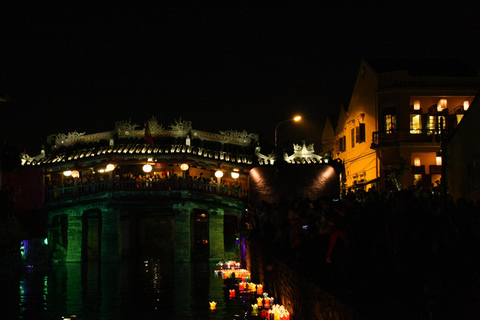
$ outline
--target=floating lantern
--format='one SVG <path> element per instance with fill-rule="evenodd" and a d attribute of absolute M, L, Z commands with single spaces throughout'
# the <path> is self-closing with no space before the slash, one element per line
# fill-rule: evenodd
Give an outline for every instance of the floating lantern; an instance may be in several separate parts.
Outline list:
<path fill-rule="evenodd" d="M 267 319 L 268 317 L 268 310 L 264 309 L 262 309 L 260 315 L 261 313 L 261 318 L 263 319 Z"/>
<path fill-rule="evenodd" d="M 262 295 L 263 293 L 263 287 L 260 283 L 257 287 L 257 293 L 258 295 Z"/>
<path fill-rule="evenodd" d="M 210 310 L 212 310 L 212 311 L 216 309 L 217 302 L 213 301 L 208 303 L 210 304 Z"/>
<path fill-rule="evenodd" d="M 235 298 L 235 291 L 236 290 L 232 289 L 230 291 L 229 289 L 229 294 L 230 298 Z"/>
<path fill-rule="evenodd" d="M 270 298 L 265 298 L 264 301 L 264 308 L 268 308 L 266 309 L 270 308 Z"/>
<path fill-rule="evenodd" d="M 262 300 L 263 302 L 263 298 L 262 297 L 258 297 L 257 300 L 257 305 L 260 307 L 264 306 L 263 305 Z"/>
<path fill-rule="evenodd" d="M 244 291 L 245 289 L 245 281 L 244 283 L 243 281 L 239 283 L 239 291 Z"/>
<path fill-rule="evenodd" d="M 252 307 L 252 311 L 253 313 L 257 313 L 258 311 L 258 305 L 257 304 L 253 304 Z"/>

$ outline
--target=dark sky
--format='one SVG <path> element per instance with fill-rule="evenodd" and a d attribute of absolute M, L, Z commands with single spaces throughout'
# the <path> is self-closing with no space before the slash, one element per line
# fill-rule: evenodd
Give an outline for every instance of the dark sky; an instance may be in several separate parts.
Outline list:
<path fill-rule="evenodd" d="M 274 1 L 255 6 L 238 1 L 190 1 L 181 5 L 174 1 L 169 4 L 140 5 L 133 1 L 125 6 L 122 2 L 98 2 L 90 6 L 77 1 L 45 1 L 42 7 L 34 7 L 15 3 L 0 6 L 0 91 L 9 95 L 10 103 L 0 103 L 0 138 L 16 144 L 20 151 L 25 149 L 31 155 L 37 155 L 48 134 L 74 132 L 92 133 L 113 130 L 116 121 L 130 119 L 142 128 L 145 119 L 154 115 L 165 128 L 181 117 L 192 122 L 193 128 L 213 132 L 229 129 L 259 133 L 266 146 L 273 144 L 275 124 L 300 112 L 306 119 L 302 124 L 285 123 L 279 130 L 279 141 L 298 143 L 303 139 L 319 148 L 321 129 L 326 116 L 337 111 L 340 104 L 348 104 L 361 58 L 366 56 L 399 58 L 422 57 L 459 57 L 477 68 L 479 64 L 480 29 L 477 12 L 468 8 L 443 5 L 429 1 L 424 7 L 412 6 L 405 2 L 396 7 L 391 4 L 354 4 L 338 1 L 330 5 L 320 1 L 313 5 L 302 5 L 295 1 Z"/>

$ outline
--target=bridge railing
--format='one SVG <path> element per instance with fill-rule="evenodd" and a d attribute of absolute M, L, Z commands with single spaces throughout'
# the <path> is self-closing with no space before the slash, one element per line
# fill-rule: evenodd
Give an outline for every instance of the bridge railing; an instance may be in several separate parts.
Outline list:
<path fill-rule="evenodd" d="M 74 196 L 91 194 L 104 191 L 113 191 L 117 190 L 134 191 L 161 190 L 187 190 L 197 192 L 212 194 L 219 194 L 225 196 L 243 199 L 246 199 L 248 195 L 248 190 L 244 189 L 240 186 L 229 186 L 206 183 L 191 180 L 179 179 L 171 179 L 167 180 L 142 181 L 128 180 L 113 180 L 99 181 L 91 183 L 79 183 L 68 185 L 63 185 L 56 188 L 48 186 L 45 190 L 45 200 L 49 200 Z"/>

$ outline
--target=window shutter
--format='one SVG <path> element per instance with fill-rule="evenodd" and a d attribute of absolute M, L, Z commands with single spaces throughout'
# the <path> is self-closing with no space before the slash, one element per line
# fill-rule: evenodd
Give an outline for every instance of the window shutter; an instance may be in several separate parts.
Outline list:
<path fill-rule="evenodd" d="M 365 135 L 366 137 L 365 127 L 365 123 L 360 123 L 359 126 L 359 142 L 362 143 L 360 142 L 365 142 L 366 140 Z"/>

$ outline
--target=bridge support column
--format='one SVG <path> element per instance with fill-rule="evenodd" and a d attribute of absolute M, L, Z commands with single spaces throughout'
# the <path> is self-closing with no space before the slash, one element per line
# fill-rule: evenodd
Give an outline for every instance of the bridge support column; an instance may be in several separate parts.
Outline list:
<path fill-rule="evenodd" d="M 209 227 L 210 249 L 210 254 L 209 258 L 212 260 L 223 260 L 225 256 L 224 239 L 224 209 L 209 209 Z"/>
<path fill-rule="evenodd" d="M 68 218 L 67 237 L 68 240 L 66 262 L 82 262 L 82 222 L 81 213 L 74 210 L 68 210 L 66 214 Z"/>
<path fill-rule="evenodd" d="M 191 213 L 194 207 L 189 203 L 179 204 L 174 205 L 175 213 L 174 236 L 174 260 L 177 262 L 187 262 L 191 260 L 191 248 L 192 244 L 191 237 Z"/>
<path fill-rule="evenodd" d="M 110 206 L 106 206 L 102 208 L 102 228 L 101 251 L 101 261 L 106 262 L 112 262 L 120 260 L 121 256 L 121 219 L 119 211 L 114 208 Z"/>

